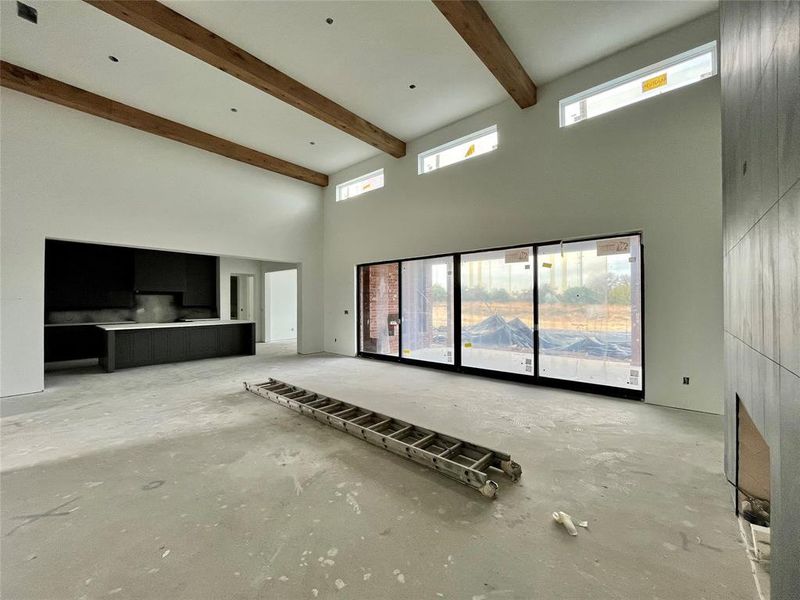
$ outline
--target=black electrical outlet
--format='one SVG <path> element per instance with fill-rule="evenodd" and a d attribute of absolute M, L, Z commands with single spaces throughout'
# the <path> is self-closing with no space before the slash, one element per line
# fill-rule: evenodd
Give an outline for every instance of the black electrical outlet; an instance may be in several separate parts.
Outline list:
<path fill-rule="evenodd" d="M 683 377 L 683 384 L 685 385 L 689 385 L 690 383 L 690 378 L 688 377 Z"/>
<path fill-rule="evenodd" d="M 17 12 L 18 16 L 34 24 L 38 24 L 38 12 L 36 8 L 30 6 L 18 1 L 17 4 Z"/>

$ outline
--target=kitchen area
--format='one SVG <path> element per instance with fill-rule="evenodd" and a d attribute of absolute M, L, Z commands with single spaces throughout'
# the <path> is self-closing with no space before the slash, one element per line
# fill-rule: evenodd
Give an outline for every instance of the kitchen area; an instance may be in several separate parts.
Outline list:
<path fill-rule="evenodd" d="M 45 369 L 97 363 L 109 372 L 122 368 L 225 356 L 255 354 L 256 324 L 250 320 L 220 320 L 219 291 L 219 257 L 214 256 L 47 239 L 45 243 L 45 304 L 44 325 Z"/>

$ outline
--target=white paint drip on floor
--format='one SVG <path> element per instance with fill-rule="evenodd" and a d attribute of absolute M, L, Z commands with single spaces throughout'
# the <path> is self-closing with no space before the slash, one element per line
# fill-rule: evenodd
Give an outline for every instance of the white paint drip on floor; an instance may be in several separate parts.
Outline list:
<path fill-rule="evenodd" d="M 272 564 L 272 563 L 281 551 L 285 544 L 280 544 L 282 545 L 279 545 L 275 552 L 269 560 L 267 564 L 268 566 Z"/>
<path fill-rule="evenodd" d="M 355 498 L 352 494 L 348 493 L 346 497 L 346 500 L 356 514 L 361 514 L 361 510 L 359 505 Z"/>

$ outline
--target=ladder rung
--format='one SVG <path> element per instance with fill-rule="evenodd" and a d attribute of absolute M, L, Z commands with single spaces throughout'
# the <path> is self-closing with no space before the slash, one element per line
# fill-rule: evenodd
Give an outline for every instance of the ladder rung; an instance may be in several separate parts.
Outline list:
<path fill-rule="evenodd" d="M 299 397 L 295 397 L 294 400 L 301 403 L 305 401 L 309 398 L 313 398 L 317 395 L 313 393 L 310 393 Z"/>
<path fill-rule="evenodd" d="M 339 406 L 343 403 L 339 401 L 335 401 L 330 404 L 319 407 L 318 408 L 319 411 L 324 412 L 328 414 L 332 414 L 328 412 L 329 410 Z"/>
<path fill-rule="evenodd" d="M 361 421 L 372 416 L 375 413 L 369 412 L 365 414 L 355 418 L 350 421 L 350 422 L 354 424 L 358 424 Z"/>
<path fill-rule="evenodd" d="M 308 403 L 305 405 L 311 408 L 316 408 L 325 404 L 331 400 L 325 397 L 323 397 Z"/>
<path fill-rule="evenodd" d="M 356 407 L 349 407 L 341 411 L 335 413 L 331 413 L 331 416 L 342 418 L 344 414 L 351 413 L 358 410 L 358 408 Z"/>
<path fill-rule="evenodd" d="M 262 384 L 258 386 L 259 389 L 267 391 L 271 391 L 274 389 L 278 389 L 285 386 L 285 384 L 278 382 L 268 383 Z"/>
<path fill-rule="evenodd" d="M 376 430 L 377 427 L 382 426 L 391 422 L 393 420 L 391 419 L 386 419 L 384 420 L 379 422 L 367 428 L 367 429 L 372 430 Z"/>
<path fill-rule="evenodd" d="M 399 439 L 398 436 L 402 434 L 410 431 L 413 427 L 412 425 L 408 425 L 396 431 L 388 436 L 387 437 L 394 439 Z"/>
<path fill-rule="evenodd" d="M 423 448 L 431 444 L 434 439 L 437 435 L 434 433 L 430 433 L 422 438 L 416 442 L 412 444 L 412 447 Z M 421 445 L 425 443 L 425 446 Z"/>
<path fill-rule="evenodd" d="M 482 457 L 478 460 L 473 463 L 469 468 L 474 470 L 481 471 L 490 463 L 494 455 L 491 451 Z"/>
<path fill-rule="evenodd" d="M 461 449 L 463 445 L 463 442 L 458 442 L 452 446 L 442 452 L 438 456 L 441 458 L 447 458 Z"/>

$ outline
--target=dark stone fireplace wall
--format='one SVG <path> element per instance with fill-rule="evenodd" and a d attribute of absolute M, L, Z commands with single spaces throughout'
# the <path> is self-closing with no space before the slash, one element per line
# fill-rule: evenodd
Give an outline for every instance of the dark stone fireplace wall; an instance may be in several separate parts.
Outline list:
<path fill-rule="evenodd" d="M 720 5 L 721 47 L 722 128 L 725 280 L 726 440 L 725 468 L 729 480 L 736 478 L 736 403 L 737 395 L 770 447 L 772 513 L 772 599 L 800 599 L 800 39 L 800 1 L 722 1 Z"/>

